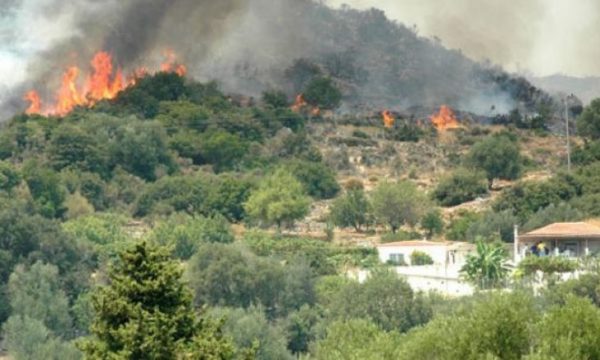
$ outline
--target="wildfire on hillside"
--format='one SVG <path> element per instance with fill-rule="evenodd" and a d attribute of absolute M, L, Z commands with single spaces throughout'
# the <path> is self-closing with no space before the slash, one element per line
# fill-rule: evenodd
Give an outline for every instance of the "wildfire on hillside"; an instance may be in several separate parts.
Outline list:
<path fill-rule="evenodd" d="M 293 112 L 300 113 L 304 111 L 306 111 L 312 116 L 317 116 L 321 115 L 321 109 L 318 107 L 311 107 L 305 99 L 303 94 L 298 94 L 295 99 L 294 103 L 290 106 L 290 108 Z"/>
<path fill-rule="evenodd" d="M 63 116 L 69 114 L 76 106 L 85 106 L 90 107 L 102 100 L 114 99 L 118 93 L 135 84 L 138 80 L 149 73 L 148 69 L 144 67 L 137 68 L 125 78 L 120 68 L 114 69 L 112 56 L 108 52 L 100 51 L 95 54 L 90 64 L 92 71 L 85 77 L 85 81 L 80 81 L 81 70 L 76 66 L 69 67 L 62 76 L 61 85 L 57 93 L 56 102 L 52 105 L 44 106 L 38 92 L 34 90 L 28 91 L 23 98 L 31 104 L 25 112 L 29 114 L 54 115 Z M 181 76 L 185 75 L 187 70 L 185 66 L 177 63 L 177 58 L 174 52 L 168 50 L 163 54 L 166 59 L 160 66 L 160 71 L 176 73 Z"/>
<path fill-rule="evenodd" d="M 393 114 L 388 110 L 386 110 L 382 112 L 382 115 L 385 128 L 387 128 L 389 129 L 394 127 L 395 123 L 395 118 Z"/>
<path fill-rule="evenodd" d="M 438 131 L 447 131 L 445 130 L 460 128 L 460 124 L 457 119 L 453 111 L 450 107 L 446 105 L 442 105 L 438 113 L 431 116 L 430 119 L 432 123 Z"/>

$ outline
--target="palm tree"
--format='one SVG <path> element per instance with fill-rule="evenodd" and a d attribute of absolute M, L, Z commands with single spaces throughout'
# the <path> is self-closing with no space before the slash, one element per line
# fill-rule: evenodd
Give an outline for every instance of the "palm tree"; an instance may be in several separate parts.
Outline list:
<path fill-rule="evenodd" d="M 510 270 L 507 264 L 508 255 L 503 245 L 498 243 L 491 243 L 478 239 L 476 245 L 476 254 L 468 254 L 465 265 L 461 269 L 462 276 L 470 282 L 482 289 L 487 289 L 499 287 L 508 275 Z"/>

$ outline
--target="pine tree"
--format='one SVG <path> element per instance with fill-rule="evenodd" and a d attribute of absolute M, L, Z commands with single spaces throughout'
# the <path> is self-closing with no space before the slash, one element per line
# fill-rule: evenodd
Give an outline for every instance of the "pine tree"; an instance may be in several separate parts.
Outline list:
<path fill-rule="evenodd" d="M 91 328 L 92 336 L 78 344 L 88 359 L 230 359 L 233 353 L 232 345 L 222 336 L 219 324 L 207 319 L 197 320 L 192 305 L 192 296 L 189 290 L 180 280 L 182 272 L 179 264 L 170 258 L 166 249 L 149 245 L 145 243 L 140 243 L 122 253 L 109 272 L 109 285 L 98 289 L 94 294 L 92 300 L 95 316 Z"/>

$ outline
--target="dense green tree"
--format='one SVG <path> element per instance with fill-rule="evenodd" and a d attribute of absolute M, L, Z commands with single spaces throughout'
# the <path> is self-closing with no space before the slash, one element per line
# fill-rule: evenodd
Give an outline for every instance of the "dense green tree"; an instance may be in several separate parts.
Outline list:
<path fill-rule="evenodd" d="M 309 349 L 310 344 L 318 338 L 318 328 L 322 320 L 322 311 L 317 307 L 312 307 L 308 305 L 303 305 L 300 309 L 289 314 L 284 323 L 288 337 L 288 349 L 294 354 L 306 353 Z"/>
<path fill-rule="evenodd" d="M 12 315 L 17 315 L 41 321 L 47 328 L 57 335 L 63 336 L 69 336 L 71 329 L 71 319 L 69 313 L 69 305 L 67 297 L 60 287 L 58 268 L 56 266 L 44 264 L 38 261 L 28 269 L 22 265 L 18 265 L 10 277 L 9 284 L 9 292 Z"/>
<path fill-rule="evenodd" d="M 212 217 L 192 216 L 186 214 L 179 213 L 171 215 L 166 221 L 160 223 L 154 228 L 149 236 L 150 241 L 160 245 L 167 246 L 171 249 L 174 256 L 183 260 L 187 260 L 195 254 L 201 244 L 208 243 L 232 243 L 234 239 L 230 226 L 226 219 L 221 215 L 216 215 Z"/>
<path fill-rule="evenodd" d="M 216 172 L 220 172 L 234 169 L 242 160 L 247 150 L 247 145 L 238 135 L 219 130 L 214 132 L 211 131 L 204 134 L 200 140 L 200 151 L 202 159 L 207 163 L 211 164 Z"/>
<path fill-rule="evenodd" d="M 581 220 L 585 217 L 580 211 L 574 208 L 569 203 L 561 203 L 557 205 L 551 204 L 547 207 L 538 211 L 532 216 L 529 219 L 524 225 L 522 230 L 527 232 L 556 222 L 572 222 Z"/>
<path fill-rule="evenodd" d="M 427 238 L 431 239 L 434 235 L 441 234 L 443 230 L 444 226 L 444 222 L 443 220 L 441 211 L 438 209 L 433 209 L 425 214 L 421 220 L 421 227 L 427 231 Z"/>
<path fill-rule="evenodd" d="M 331 199 L 339 192 L 340 187 L 336 180 L 334 172 L 327 166 L 320 162 L 313 162 L 309 161 L 295 160 L 286 164 L 285 169 L 291 172 L 303 185 L 307 194 L 317 199 Z"/>
<path fill-rule="evenodd" d="M 303 93 L 303 96 L 307 103 L 321 109 L 332 110 L 338 107 L 341 101 L 342 97 L 341 91 L 337 87 L 331 78 L 322 77 L 318 77 L 311 80 L 306 86 Z"/>
<path fill-rule="evenodd" d="M 198 321 L 192 307 L 191 294 L 180 279 L 182 271 L 178 263 L 170 259 L 168 252 L 161 248 L 150 246 L 145 243 L 138 243 L 120 255 L 119 261 L 115 262 L 108 275 L 109 284 L 98 289 L 93 296 L 92 301 L 95 315 L 91 329 L 92 336 L 80 342 L 80 347 L 88 358 L 97 359 L 115 358 L 120 359 L 181 359 L 188 358 L 221 359 L 231 358 L 233 348 L 223 337 L 219 329 L 207 318 Z"/>
<path fill-rule="evenodd" d="M 365 319 L 352 319 L 345 321 L 337 321 L 328 326 L 326 330 L 326 336 L 315 344 L 314 354 L 316 359 L 347 360 L 387 360 L 400 359 L 397 353 L 398 346 L 401 338 L 397 332 L 386 332 L 382 330 L 375 324 Z"/>
<path fill-rule="evenodd" d="M 394 233 L 402 226 L 406 224 L 413 226 L 417 224 L 421 217 L 426 206 L 426 201 L 425 197 L 412 182 L 406 181 L 396 183 L 390 183 L 386 182 L 379 185 L 374 191 L 372 195 L 372 202 L 374 214 L 376 219 L 379 223 L 388 225 Z"/>
<path fill-rule="evenodd" d="M 259 257 L 235 245 L 211 244 L 205 244 L 199 248 L 196 254 L 190 260 L 187 273 L 188 280 L 194 291 L 195 301 L 198 305 L 208 305 L 246 308 L 253 304 L 262 305 L 270 317 L 285 314 L 299 308 L 303 305 L 314 303 L 315 299 L 312 270 L 307 264 L 295 262 L 286 266 L 272 258 Z"/>
<path fill-rule="evenodd" d="M 600 357 L 600 339 L 596 335 L 600 329 L 600 310 L 588 300 L 572 296 L 567 298 L 564 306 L 558 306 L 550 310 L 535 329 L 537 354 L 540 359 L 595 359 Z"/>
<path fill-rule="evenodd" d="M 159 171 L 166 173 L 171 173 L 176 169 L 176 165 L 168 149 L 166 135 L 164 130 L 157 122 L 136 122 L 122 126 L 117 135 L 117 140 L 113 147 L 112 154 L 112 161 L 131 173 L 144 179 L 152 181 L 156 179 Z"/>
<path fill-rule="evenodd" d="M 519 224 L 519 219 L 508 210 L 498 212 L 488 211 L 474 218 L 466 231 L 466 238 L 462 239 L 474 242 L 479 238 L 489 240 L 493 240 L 499 238 L 505 242 L 512 242 L 514 239 L 514 226 Z"/>
<path fill-rule="evenodd" d="M 331 206 L 331 211 L 330 215 L 331 219 L 336 226 L 343 227 L 351 226 L 357 231 L 361 231 L 363 226 L 370 224 L 372 222 L 371 207 L 369 200 L 362 189 L 351 189 L 335 200 Z"/>
<path fill-rule="evenodd" d="M 285 329 L 280 324 L 269 322 L 264 313 L 260 307 L 251 307 L 247 309 L 218 308 L 211 311 L 211 315 L 217 318 L 222 318 L 226 319 L 223 326 L 224 333 L 232 338 L 235 345 L 238 349 L 245 349 L 252 348 L 257 344 L 255 355 L 255 360 L 290 360 L 295 359 L 287 349 L 287 342 Z"/>
<path fill-rule="evenodd" d="M 355 318 L 362 319 L 368 318 L 381 328 L 388 331 L 393 330 L 404 332 L 415 326 L 421 325 L 429 321 L 432 315 L 431 307 L 426 303 L 421 294 L 415 294 L 406 281 L 393 272 L 385 270 L 373 272 L 364 283 L 352 282 L 342 287 L 326 308 L 331 318 L 336 319 L 351 319 Z"/>
<path fill-rule="evenodd" d="M 9 192 L 21 182 L 21 177 L 19 173 L 15 167 L 8 163 L 4 162 L 0 162 L 0 190 L 3 190 Z"/>
<path fill-rule="evenodd" d="M 407 336 L 402 339 L 396 359 L 418 360 L 422 359 L 441 360 L 486 359 L 500 359 L 517 360 L 529 353 L 531 346 L 531 328 L 539 317 L 532 296 L 519 293 L 509 293 L 493 292 L 476 299 L 473 305 L 464 307 L 446 316 L 439 316 L 423 327 L 410 332 Z"/>
<path fill-rule="evenodd" d="M 594 99 L 584 110 L 577 120 L 577 129 L 580 135 L 593 140 L 600 139 L 600 99 Z"/>
<path fill-rule="evenodd" d="M 159 112 L 155 119 L 162 124 L 168 134 L 173 134 L 179 131 L 187 131 L 194 130 L 200 132 L 205 131 L 208 125 L 211 113 L 206 107 L 198 105 L 188 101 L 165 101 L 160 103 Z"/>
<path fill-rule="evenodd" d="M 296 93 L 300 93 L 312 79 L 322 74 L 322 70 L 318 65 L 312 61 L 304 58 L 301 58 L 296 60 L 292 66 L 285 70 L 285 76 L 287 80 L 289 80 L 292 86 L 292 90 Z"/>
<path fill-rule="evenodd" d="M 465 169 L 458 169 L 449 176 L 442 179 L 438 184 L 433 193 L 433 197 L 443 206 L 454 206 L 459 205 L 465 202 L 474 200 L 478 197 L 487 194 L 488 190 L 485 173 L 483 173 Z"/>
<path fill-rule="evenodd" d="M 72 344 L 61 341 L 61 339 L 54 336 L 51 333 L 44 325 L 42 321 L 25 316 L 19 315 L 15 315 L 10 317 L 3 327 L 4 335 L 4 345 L 12 359 L 19 360 L 78 360 L 82 358 L 82 354 Z"/>
<path fill-rule="evenodd" d="M 468 254 L 465 265 L 461 269 L 462 275 L 476 286 L 482 289 L 486 289 L 495 288 L 503 285 L 504 280 L 508 277 L 509 271 L 507 264 L 508 253 L 502 244 L 490 243 L 479 240 L 476 245 L 476 254 Z"/>
<path fill-rule="evenodd" d="M 48 149 L 48 155 L 51 165 L 55 170 L 59 171 L 65 168 L 73 168 L 85 171 L 96 172 L 100 174 L 106 175 L 108 171 L 107 165 L 108 155 L 107 151 L 102 149 L 93 136 L 79 127 L 71 125 L 60 126 L 53 134 Z"/>
<path fill-rule="evenodd" d="M 66 211 L 64 204 L 66 196 L 66 192 L 64 187 L 61 183 L 58 174 L 49 169 L 39 167 L 38 164 L 30 163 L 24 167 L 24 177 L 37 208 L 37 211 L 42 215 L 49 218 L 60 218 Z"/>
<path fill-rule="evenodd" d="M 518 144 L 507 136 L 501 135 L 495 135 L 484 139 L 474 145 L 469 153 L 468 162 L 476 168 L 485 171 L 488 182 L 488 188 L 491 189 L 494 179 L 502 179 L 513 180 L 518 178 L 521 174 L 522 160 Z"/>
<path fill-rule="evenodd" d="M 157 182 L 150 184 L 141 190 L 135 205 L 134 214 L 138 216 L 144 216 L 153 212 L 170 213 L 178 211 L 184 211 L 189 213 L 206 214 L 209 212 L 207 206 L 207 198 L 212 186 L 207 178 L 199 175 L 193 176 L 170 176 L 161 178 Z"/>
<path fill-rule="evenodd" d="M 265 224 L 276 224 L 279 229 L 284 224 L 290 224 L 299 219 L 303 218 L 308 212 L 310 203 L 310 199 L 305 195 L 303 185 L 286 171 L 280 169 L 271 175 L 267 176 L 261 183 L 258 188 L 253 191 L 245 205 L 246 212 L 253 218 L 261 221 Z"/>
<path fill-rule="evenodd" d="M 245 214 L 244 203 L 247 201 L 254 186 L 253 181 L 235 174 L 221 174 L 217 185 L 208 195 L 209 208 L 213 211 L 221 214 L 233 222 L 239 221 L 245 218 Z"/>

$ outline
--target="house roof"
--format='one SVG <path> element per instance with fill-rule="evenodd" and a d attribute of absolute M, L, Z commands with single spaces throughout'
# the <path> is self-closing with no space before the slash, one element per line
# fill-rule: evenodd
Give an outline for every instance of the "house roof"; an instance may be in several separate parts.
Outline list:
<path fill-rule="evenodd" d="M 450 244 L 452 242 L 438 242 L 423 240 L 416 240 L 414 241 L 402 241 L 379 244 L 377 247 L 409 247 L 430 246 L 446 246 Z"/>
<path fill-rule="evenodd" d="M 519 236 L 519 238 L 524 240 L 545 239 L 551 239 L 555 240 L 580 238 L 589 239 L 600 239 L 600 227 L 583 222 L 573 222 L 569 223 L 556 223 L 548 225 Z"/>

